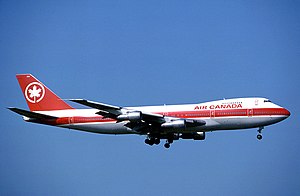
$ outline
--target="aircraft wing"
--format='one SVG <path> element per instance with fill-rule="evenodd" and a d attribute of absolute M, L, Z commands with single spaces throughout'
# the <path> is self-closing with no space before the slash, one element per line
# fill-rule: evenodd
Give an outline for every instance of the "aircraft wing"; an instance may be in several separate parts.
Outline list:
<path fill-rule="evenodd" d="M 150 125 L 160 125 L 161 127 L 165 127 L 169 126 L 172 127 L 173 125 L 176 126 L 176 123 L 182 123 L 187 127 L 191 127 L 202 126 L 206 124 L 205 120 L 193 119 L 177 118 L 173 117 L 165 116 L 161 114 L 151 113 L 144 112 L 126 108 L 117 106 L 110 105 L 102 103 L 87 100 L 83 99 L 71 99 L 69 100 L 86 106 L 88 106 L 100 110 L 95 114 L 103 115 L 101 116 L 112 118 L 118 121 L 118 122 L 127 120 L 131 122 L 138 122 L 142 121 Z"/>
<path fill-rule="evenodd" d="M 97 109 L 100 111 L 96 113 L 105 117 L 107 117 L 115 119 L 119 121 L 127 120 L 131 121 L 135 121 L 142 120 L 146 122 L 153 123 L 161 124 L 165 122 L 166 122 L 164 116 L 159 114 L 150 113 L 146 113 L 139 111 L 128 109 L 123 107 L 115 106 L 107 104 L 91 101 L 83 99 L 70 99 L 70 101 L 78 103 L 87 106 Z"/>
<path fill-rule="evenodd" d="M 91 101 L 83 99 L 70 99 L 70 101 L 74 102 L 90 107 L 97 109 L 106 113 L 112 114 L 116 116 L 122 114 L 121 109 L 123 108 L 116 106 L 110 105 L 102 103 Z"/>

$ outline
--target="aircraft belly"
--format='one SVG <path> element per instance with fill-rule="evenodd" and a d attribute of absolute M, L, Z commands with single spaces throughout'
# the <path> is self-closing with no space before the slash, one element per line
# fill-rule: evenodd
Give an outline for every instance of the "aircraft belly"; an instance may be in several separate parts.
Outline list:
<path fill-rule="evenodd" d="M 222 118 L 215 118 L 203 119 L 207 124 L 203 126 L 192 127 L 188 127 L 184 129 L 171 129 L 164 132 L 175 132 L 182 133 L 186 132 L 213 131 L 220 130 L 239 129 L 243 129 L 260 127 L 270 125 L 276 123 L 285 119 L 287 117 L 277 116 L 278 117 L 270 116 L 263 117 L 244 117 Z M 124 126 L 124 123 L 117 123 L 82 123 L 67 125 L 62 125 L 62 127 L 79 130 L 96 133 L 107 134 L 141 134 L 128 127 Z"/>
<path fill-rule="evenodd" d="M 278 122 L 284 119 L 284 117 L 275 117 L 268 116 L 264 117 L 248 117 L 224 118 L 220 118 L 206 119 L 206 124 L 203 128 L 203 130 L 208 131 L 219 130 L 238 129 L 242 129 L 253 128 L 270 125 Z"/>
<path fill-rule="evenodd" d="M 95 123 L 83 123 L 81 124 L 76 124 L 68 125 L 68 128 L 73 129 L 79 130 L 96 133 L 107 134 L 138 134 L 135 132 L 131 129 L 125 126 L 121 123 L 107 123 L 103 124 Z"/>

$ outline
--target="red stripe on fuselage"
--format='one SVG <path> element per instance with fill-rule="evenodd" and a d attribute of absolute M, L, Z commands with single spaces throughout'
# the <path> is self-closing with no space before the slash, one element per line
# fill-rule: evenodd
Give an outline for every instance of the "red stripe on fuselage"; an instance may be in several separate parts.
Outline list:
<path fill-rule="evenodd" d="M 270 116 L 274 115 L 278 116 L 282 115 L 283 116 L 289 116 L 290 112 L 283 108 L 252 108 L 248 109 L 234 109 L 212 110 L 189 111 L 167 112 L 167 116 L 179 118 L 209 118 L 214 117 L 212 118 L 231 117 L 238 117 L 261 116 Z M 87 117 L 76 116 L 72 117 L 60 117 L 56 119 L 32 120 L 29 121 L 45 124 L 52 125 L 64 125 L 68 124 L 89 123 L 95 123 L 116 122 L 116 120 L 108 118 L 104 118 L 101 116 L 95 116 Z M 158 112 L 155 114 L 162 114 L 164 113 Z"/>
<path fill-rule="evenodd" d="M 236 109 L 216 110 L 208 110 L 196 111 L 176 112 L 168 112 L 168 116 L 171 116 L 181 118 L 208 118 L 213 116 L 214 117 L 236 117 L 249 116 L 253 116 L 280 115 L 289 116 L 290 112 L 287 110 L 283 108 L 256 108 L 250 109 L 252 108 L 248 109 Z"/>

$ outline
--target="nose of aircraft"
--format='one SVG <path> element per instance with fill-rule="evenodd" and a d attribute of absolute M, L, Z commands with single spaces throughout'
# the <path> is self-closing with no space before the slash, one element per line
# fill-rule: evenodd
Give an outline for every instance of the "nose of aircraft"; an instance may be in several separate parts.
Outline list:
<path fill-rule="evenodd" d="M 291 114 L 288 110 L 284 108 L 284 116 L 285 114 L 287 119 Z"/>
<path fill-rule="evenodd" d="M 285 109 L 287 117 L 289 117 L 291 114 L 291 112 L 286 109 Z"/>
<path fill-rule="evenodd" d="M 291 114 L 288 110 L 284 108 L 280 108 L 280 112 L 278 114 L 280 115 L 278 116 L 275 115 L 274 118 L 271 118 L 277 122 L 283 121 L 284 120 L 288 118 Z"/>

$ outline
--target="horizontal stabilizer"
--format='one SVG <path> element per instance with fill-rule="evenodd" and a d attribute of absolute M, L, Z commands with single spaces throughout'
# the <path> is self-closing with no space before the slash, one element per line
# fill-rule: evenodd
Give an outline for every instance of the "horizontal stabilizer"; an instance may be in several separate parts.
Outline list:
<path fill-rule="evenodd" d="M 29 118 L 42 119 L 56 119 L 57 117 L 52 116 L 38 113 L 25 110 L 17 108 L 13 108 L 12 107 L 8 108 L 8 109 L 16 113 Z"/>

